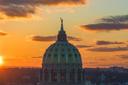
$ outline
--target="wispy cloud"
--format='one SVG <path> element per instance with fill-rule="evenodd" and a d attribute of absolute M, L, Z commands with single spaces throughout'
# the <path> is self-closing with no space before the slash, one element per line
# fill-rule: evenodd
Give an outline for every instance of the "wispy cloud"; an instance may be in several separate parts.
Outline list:
<path fill-rule="evenodd" d="M 97 40 L 96 45 L 106 45 L 119 44 L 125 44 L 125 42 L 112 41 L 98 41 Z"/>
<path fill-rule="evenodd" d="M 94 46 L 86 45 L 76 45 L 76 47 L 81 48 L 89 48 Z"/>
<path fill-rule="evenodd" d="M 112 16 L 100 19 L 101 22 L 105 22 L 106 24 L 106 22 L 111 23 L 118 23 L 116 24 L 121 23 L 127 23 L 128 21 L 128 15 L 123 15 L 119 16 Z"/>
<path fill-rule="evenodd" d="M 128 55 L 117 55 L 119 58 L 124 59 L 128 59 Z"/>
<path fill-rule="evenodd" d="M 128 15 L 124 15 L 120 16 L 113 16 L 102 18 L 97 20 L 97 23 L 84 25 L 81 25 L 81 27 L 87 30 L 96 31 L 105 31 L 120 30 L 128 30 Z"/>
<path fill-rule="evenodd" d="M 110 52 L 123 51 L 128 51 L 128 47 L 110 47 L 112 48 L 108 47 L 95 47 L 97 48 L 92 48 L 88 49 L 89 51 L 102 52 Z"/>
<path fill-rule="evenodd" d="M 50 6 L 53 5 L 51 6 L 55 5 L 53 6 L 64 5 L 70 5 L 70 6 L 74 5 L 72 6 L 76 5 L 74 6 L 85 4 L 85 0 L 0 0 L 0 14 L 1 14 L 6 17 L 14 17 L 12 18 L 17 17 L 27 17 L 32 15 L 36 13 L 36 9 L 41 6 L 45 6 L 46 5 Z M 5 18 L 0 18 L 3 19 Z"/>
<path fill-rule="evenodd" d="M 83 39 L 79 38 L 72 36 L 68 36 L 68 40 L 75 41 L 83 41 L 81 40 Z"/>
<path fill-rule="evenodd" d="M 33 41 L 46 42 L 50 41 L 54 41 L 58 38 L 55 36 L 33 36 L 32 39 Z M 68 40 L 75 41 L 82 41 L 80 40 L 82 39 L 78 38 L 72 36 L 68 36 Z"/>
<path fill-rule="evenodd" d="M 56 40 L 56 36 L 33 36 L 32 39 L 34 41 L 55 41 Z"/>
<path fill-rule="evenodd" d="M 8 34 L 4 32 L 0 32 L 0 36 L 4 36 Z"/>
<path fill-rule="evenodd" d="M 42 58 L 42 56 L 37 56 L 35 57 L 31 57 L 34 58 Z"/>

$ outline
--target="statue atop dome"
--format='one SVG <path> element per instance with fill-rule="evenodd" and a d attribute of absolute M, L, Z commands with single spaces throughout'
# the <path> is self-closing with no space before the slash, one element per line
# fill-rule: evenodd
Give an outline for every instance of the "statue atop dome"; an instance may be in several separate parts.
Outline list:
<path fill-rule="evenodd" d="M 63 20 L 60 16 L 61 26 L 61 31 L 64 31 Z"/>
<path fill-rule="evenodd" d="M 61 27 L 57 37 L 57 41 L 64 41 L 62 42 L 67 41 L 67 36 L 64 30 L 63 21 L 63 20 L 64 19 L 60 18 L 61 23 Z"/>

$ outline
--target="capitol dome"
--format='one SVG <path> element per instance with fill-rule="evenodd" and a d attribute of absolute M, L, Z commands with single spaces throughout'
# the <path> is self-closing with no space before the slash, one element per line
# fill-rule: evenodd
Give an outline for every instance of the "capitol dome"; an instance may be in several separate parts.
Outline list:
<path fill-rule="evenodd" d="M 70 43 L 68 42 L 66 33 L 65 33 L 63 25 L 63 21 L 61 18 L 61 28 L 57 36 L 57 38 L 56 42 L 51 45 L 47 48 L 45 53 L 44 54 L 42 62 L 42 68 L 40 72 L 40 80 L 39 85 L 83 85 L 84 83 L 85 78 L 84 77 L 84 69 L 82 67 L 82 63 L 80 54 L 77 48 Z"/>
<path fill-rule="evenodd" d="M 70 43 L 68 42 L 66 33 L 65 32 L 63 28 L 63 22 L 61 19 L 61 29 L 58 34 L 57 39 L 57 41 L 55 43 L 48 47 L 44 55 L 43 60 L 43 65 L 44 67 L 51 66 L 53 67 L 54 65 L 54 67 L 70 65 L 70 66 L 74 65 L 80 67 L 82 67 L 81 57 L 79 52 L 77 48 Z"/>

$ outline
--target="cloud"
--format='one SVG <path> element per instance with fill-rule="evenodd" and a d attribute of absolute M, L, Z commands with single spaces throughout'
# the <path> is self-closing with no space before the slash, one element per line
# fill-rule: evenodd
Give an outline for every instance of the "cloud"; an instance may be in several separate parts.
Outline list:
<path fill-rule="evenodd" d="M 56 36 L 33 36 L 32 39 L 34 41 L 39 41 L 42 42 L 40 41 L 44 42 L 51 41 L 55 41 L 57 39 Z M 72 36 L 68 36 L 68 40 L 75 41 L 82 41 L 80 40 L 82 39 L 78 38 Z"/>
<path fill-rule="evenodd" d="M 106 47 L 99 47 L 95 48 L 88 49 L 89 51 L 102 52 L 110 52 L 123 51 L 128 51 L 128 47 L 112 47 L 114 48 Z"/>
<path fill-rule="evenodd" d="M 6 17 L 14 17 L 12 18 L 17 17 L 27 17 L 32 15 L 36 13 L 36 10 L 38 7 L 48 5 L 48 6 L 53 5 L 55 6 L 60 5 L 71 5 L 69 6 L 76 5 L 74 6 L 85 4 L 85 0 L 0 0 L 0 14 L 1 14 Z M 3 19 L 2 17 L 1 19 Z"/>
<path fill-rule="evenodd" d="M 116 55 L 122 59 L 128 59 L 128 55 Z"/>
<path fill-rule="evenodd" d="M 21 5 L 52 5 L 65 4 L 71 4 L 69 5 L 76 4 L 85 4 L 85 0 L 0 0 L 1 4 L 4 5 L 12 4 Z"/>
<path fill-rule="evenodd" d="M 96 31 L 105 31 L 120 30 L 127 30 L 128 28 L 128 15 L 123 15 L 121 16 L 113 16 L 104 18 L 98 19 L 97 23 L 84 25 L 81 25 L 81 27 L 87 30 Z"/>
<path fill-rule="evenodd" d="M 0 36 L 6 36 L 7 34 L 8 33 L 2 32 L 0 32 Z"/>
<path fill-rule="evenodd" d="M 116 41 L 115 42 L 109 41 L 97 41 L 96 44 L 99 45 L 105 45 L 118 44 L 126 44 L 124 42 L 120 42 Z"/>
<path fill-rule="evenodd" d="M 81 41 L 81 39 L 76 37 L 70 36 L 68 36 L 68 40 L 75 41 Z"/>
<path fill-rule="evenodd" d="M 42 56 L 37 56 L 35 57 L 31 57 L 34 58 L 42 58 Z"/>
<path fill-rule="evenodd" d="M 76 47 L 81 48 L 87 48 L 92 47 L 94 46 L 86 45 L 76 45 Z"/>
<path fill-rule="evenodd" d="M 33 36 L 32 39 L 34 41 L 55 41 L 56 40 L 56 36 Z"/>
<path fill-rule="evenodd" d="M 128 24 L 122 24 L 108 23 L 100 23 L 96 24 L 92 24 L 80 26 L 82 27 L 88 29 L 86 30 L 99 31 L 106 31 L 117 30 L 121 30 L 128 29 Z"/>
<path fill-rule="evenodd" d="M 105 18 L 100 19 L 100 21 L 104 22 L 113 23 L 121 23 L 128 22 L 128 15 L 124 15 L 120 16 L 112 16 Z"/>
<path fill-rule="evenodd" d="M 30 15 L 35 13 L 35 7 L 33 6 L 25 5 L 27 6 L 21 5 L 13 5 L 15 4 L 8 6 L 1 6 L 0 4 L 0 12 L 9 17 L 26 17 L 30 16 Z"/>

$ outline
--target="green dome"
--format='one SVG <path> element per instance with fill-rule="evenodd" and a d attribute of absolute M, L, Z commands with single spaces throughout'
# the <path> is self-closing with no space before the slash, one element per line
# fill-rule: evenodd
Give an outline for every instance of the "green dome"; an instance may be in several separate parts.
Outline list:
<path fill-rule="evenodd" d="M 81 64 L 81 59 L 80 54 L 76 47 L 75 47 L 71 44 L 67 42 L 57 42 L 53 44 L 49 47 L 48 48 L 45 53 L 43 61 L 44 64 Z"/>

